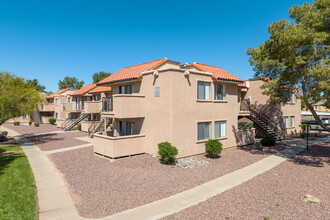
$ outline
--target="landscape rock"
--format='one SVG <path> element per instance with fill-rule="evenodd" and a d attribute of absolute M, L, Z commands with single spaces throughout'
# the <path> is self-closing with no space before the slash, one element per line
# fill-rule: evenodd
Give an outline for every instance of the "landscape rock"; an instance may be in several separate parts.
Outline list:
<path fill-rule="evenodd" d="M 316 197 L 315 197 L 311 195 L 305 195 L 304 198 L 304 202 L 307 203 L 317 203 L 317 204 L 321 203 L 321 200 Z"/>
<path fill-rule="evenodd" d="M 204 160 L 199 159 L 191 157 L 186 157 L 188 158 L 182 158 L 177 160 L 176 166 L 181 168 L 188 169 L 196 167 L 198 167 L 208 164 L 208 162 Z"/>

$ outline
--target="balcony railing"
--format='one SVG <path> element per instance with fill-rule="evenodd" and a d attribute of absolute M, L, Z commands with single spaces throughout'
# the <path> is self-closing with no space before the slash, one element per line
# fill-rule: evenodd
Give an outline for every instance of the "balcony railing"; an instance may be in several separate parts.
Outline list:
<path fill-rule="evenodd" d="M 73 103 L 63 103 L 63 111 L 79 111 L 83 109 L 83 105 L 80 104 L 82 103 L 78 104 L 75 102 L 71 102 Z"/>
<path fill-rule="evenodd" d="M 249 99 L 243 99 L 240 104 L 240 111 L 250 111 L 250 103 Z"/>
<path fill-rule="evenodd" d="M 85 101 L 84 104 L 84 112 L 87 113 L 99 113 L 102 107 L 102 102 L 100 101 Z"/>
<path fill-rule="evenodd" d="M 53 104 L 41 104 L 39 107 L 39 111 L 55 111 L 55 105 Z"/>

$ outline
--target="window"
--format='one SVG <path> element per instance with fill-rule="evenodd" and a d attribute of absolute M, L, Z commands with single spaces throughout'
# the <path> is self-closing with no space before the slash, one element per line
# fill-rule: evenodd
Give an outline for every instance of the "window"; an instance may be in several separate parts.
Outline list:
<path fill-rule="evenodd" d="M 226 100 L 226 85 L 222 84 L 215 84 L 215 100 Z"/>
<path fill-rule="evenodd" d="M 288 128 L 289 126 L 288 121 L 288 117 L 284 117 L 283 120 L 283 124 L 285 128 Z"/>
<path fill-rule="evenodd" d="M 58 117 L 58 113 L 56 113 L 55 116 L 56 120 Z"/>
<path fill-rule="evenodd" d="M 215 138 L 224 137 L 226 136 L 226 121 L 217 121 L 219 122 L 215 122 Z"/>
<path fill-rule="evenodd" d="M 133 133 L 132 125 L 133 123 L 131 122 L 119 121 L 120 126 L 120 130 L 121 136 L 132 135 Z"/>
<path fill-rule="evenodd" d="M 123 86 L 119 86 L 119 94 L 132 94 L 132 86 L 130 85 L 127 85 Z"/>
<path fill-rule="evenodd" d="M 160 87 L 155 87 L 155 97 L 160 97 Z"/>
<path fill-rule="evenodd" d="M 68 97 L 68 103 L 71 103 L 72 100 L 71 97 Z"/>
<path fill-rule="evenodd" d="M 58 99 L 56 97 L 55 102 L 55 104 L 58 105 Z"/>
<path fill-rule="evenodd" d="M 205 122 L 201 123 L 198 123 L 198 140 L 202 140 L 209 139 L 211 135 L 211 123 L 209 122 Z"/>
<path fill-rule="evenodd" d="M 290 127 L 295 127 L 295 118 L 296 117 L 292 116 L 290 118 Z"/>
<path fill-rule="evenodd" d="M 295 103 L 295 95 L 296 94 L 292 93 L 290 95 L 290 103 Z"/>
<path fill-rule="evenodd" d="M 101 99 L 101 95 L 94 95 L 94 101 L 100 101 Z"/>
<path fill-rule="evenodd" d="M 27 114 L 23 115 L 24 120 L 25 119 L 28 119 L 30 117 L 28 116 L 30 115 Z"/>
<path fill-rule="evenodd" d="M 198 82 L 198 99 L 210 99 L 211 97 L 210 92 L 211 94 L 211 83 L 207 82 Z"/>

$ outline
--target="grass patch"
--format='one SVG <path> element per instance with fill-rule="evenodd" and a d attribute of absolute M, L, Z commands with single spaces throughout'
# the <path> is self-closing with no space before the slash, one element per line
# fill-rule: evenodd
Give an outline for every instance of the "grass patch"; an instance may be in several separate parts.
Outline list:
<path fill-rule="evenodd" d="M 4 220 L 15 219 L 28 219 L 26 220 L 34 219 L 38 219 L 37 206 L 37 199 L 35 182 L 33 174 L 30 165 L 26 156 L 23 152 L 18 152 L 21 150 L 21 146 L 13 145 L 11 146 L 0 146 L 0 215 L 0 219 Z"/>

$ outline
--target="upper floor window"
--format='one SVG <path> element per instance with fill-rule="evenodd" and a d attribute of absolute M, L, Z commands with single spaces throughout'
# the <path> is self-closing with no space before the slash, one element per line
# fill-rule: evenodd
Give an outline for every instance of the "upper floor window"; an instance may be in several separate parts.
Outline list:
<path fill-rule="evenodd" d="M 226 85 L 222 84 L 215 84 L 215 100 L 226 100 Z"/>
<path fill-rule="evenodd" d="M 290 118 L 290 125 L 291 127 L 295 127 L 295 118 L 296 117 L 292 116 Z"/>
<path fill-rule="evenodd" d="M 122 86 L 119 86 L 119 94 L 132 94 L 132 86 L 130 85 L 126 85 Z"/>
<path fill-rule="evenodd" d="M 288 117 L 284 117 L 283 120 L 283 124 L 285 128 L 288 128 L 289 126 L 289 118 Z"/>
<path fill-rule="evenodd" d="M 94 95 L 94 101 L 100 101 L 101 99 L 101 95 Z"/>
<path fill-rule="evenodd" d="M 71 103 L 72 99 L 71 101 L 71 97 L 68 97 L 68 103 Z"/>
<path fill-rule="evenodd" d="M 296 94 L 292 93 L 290 95 L 290 103 L 295 103 L 295 95 Z"/>
<path fill-rule="evenodd" d="M 197 96 L 199 96 L 196 98 L 201 99 L 211 99 L 211 83 L 207 82 L 198 82 L 198 92 Z"/>
<path fill-rule="evenodd" d="M 55 102 L 55 104 L 58 105 L 58 99 L 56 97 Z"/>

